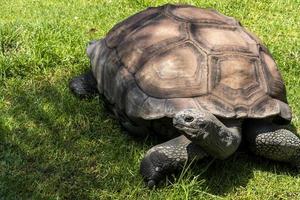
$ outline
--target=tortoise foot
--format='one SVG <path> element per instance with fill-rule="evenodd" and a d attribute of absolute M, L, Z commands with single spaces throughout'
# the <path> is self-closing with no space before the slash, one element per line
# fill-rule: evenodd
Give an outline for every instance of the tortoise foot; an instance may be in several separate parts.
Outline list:
<path fill-rule="evenodd" d="M 91 71 L 88 72 L 82 75 L 78 76 L 74 78 L 70 81 L 69 86 L 70 90 L 77 96 L 81 98 L 89 97 L 97 93 L 97 83 Z"/>
<path fill-rule="evenodd" d="M 148 187 L 152 188 L 153 187 L 158 185 L 166 176 L 179 171 L 183 168 L 186 162 L 196 159 L 200 159 L 208 155 L 198 146 L 193 143 L 184 136 L 180 136 L 178 137 L 166 142 L 159 145 L 155 146 L 148 151 L 146 155 L 141 162 L 140 171 Z"/>
<path fill-rule="evenodd" d="M 167 175 L 175 172 L 177 167 L 178 169 L 180 165 L 180 163 L 175 161 L 175 162 L 170 159 L 164 154 L 157 151 L 151 153 L 142 160 L 140 168 L 140 171 L 144 179 L 146 184 L 149 188 L 153 188 L 153 187 L 158 185 Z"/>

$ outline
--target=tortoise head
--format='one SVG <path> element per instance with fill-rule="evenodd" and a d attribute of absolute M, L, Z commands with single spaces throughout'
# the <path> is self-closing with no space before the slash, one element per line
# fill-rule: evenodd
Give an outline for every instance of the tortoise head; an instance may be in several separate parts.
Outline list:
<path fill-rule="evenodd" d="M 192 109 L 187 109 L 177 113 L 173 119 L 173 123 L 174 127 L 181 131 L 183 131 L 186 133 L 196 134 L 198 132 L 206 128 L 207 124 L 207 119 L 208 119 L 207 115 L 209 115 L 208 113 L 203 111 L 204 110 Z"/>

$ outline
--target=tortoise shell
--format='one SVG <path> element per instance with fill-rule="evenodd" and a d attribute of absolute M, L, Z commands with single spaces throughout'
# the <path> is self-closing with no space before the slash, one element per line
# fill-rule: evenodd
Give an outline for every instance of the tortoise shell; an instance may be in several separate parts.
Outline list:
<path fill-rule="evenodd" d="M 291 121 L 291 112 L 287 103 L 285 87 L 281 76 L 273 59 L 267 49 L 257 37 L 245 30 L 239 22 L 233 18 L 223 15 L 213 9 L 203 9 L 186 5 L 167 5 L 150 8 L 132 16 L 115 26 L 94 48 L 94 54 L 90 55 L 93 71 L 98 83 L 98 89 L 117 110 L 124 113 L 131 118 L 154 119 L 172 116 L 183 109 L 194 108 L 206 110 L 221 118 L 262 118 L 275 116 L 287 121 Z"/>

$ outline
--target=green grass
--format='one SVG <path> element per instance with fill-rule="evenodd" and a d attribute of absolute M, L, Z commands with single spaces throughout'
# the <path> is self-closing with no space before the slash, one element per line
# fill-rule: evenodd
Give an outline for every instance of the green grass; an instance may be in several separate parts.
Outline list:
<path fill-rule="evenodd" d="M 114 24 L 148 6 L 159 5 L 168 2 L 164 0 L 153 1 L 149 0 L 72 0 L 53 0 L 49 1 L 33 0 L 0 0 L 0 158 L 0 199 L 210 199 L 300 199 L 300 177 L 287 166 L 258 158 L 243 152 L 237 153 L 226 161 L 213 161 L 209 159 L 194 165 L 181 176 L 177 182 L 155 190 L 145 188 L 142 179 L 138 172 L 140 162 L 144 154 L 154 141 L 141 141 L 135 140 L 122 132 L 117 122 L 106 115 L 99 97 L 89 100 L 80 100 L 72 96 L 68 89 L 68 80 L 89 68 L 89 62 L 85 54 L 86 43 L 90 40 L 103 37 Z M 264 1 L 240 0 L 206 1 L 202 0 L 194 1 L 180 1 L 203 7 L 213 7 L 225 14 L 237 18 L 250 30 L 260 37 L 274 55 L 286 83 L 289 102 L 294 114 L 293 124 L 300 133 L 300 78 L 300 0 L 272 0 Z"/>

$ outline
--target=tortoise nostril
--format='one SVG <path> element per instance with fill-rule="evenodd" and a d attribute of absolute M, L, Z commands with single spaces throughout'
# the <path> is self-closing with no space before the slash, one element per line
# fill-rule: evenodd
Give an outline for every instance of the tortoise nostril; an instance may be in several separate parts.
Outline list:
<path fill-rule="evenodd" d="M 187 116 L 183 119 L 187 122 L 192 122 L 194 119 L 195 118 L 191 116 Z"/>

